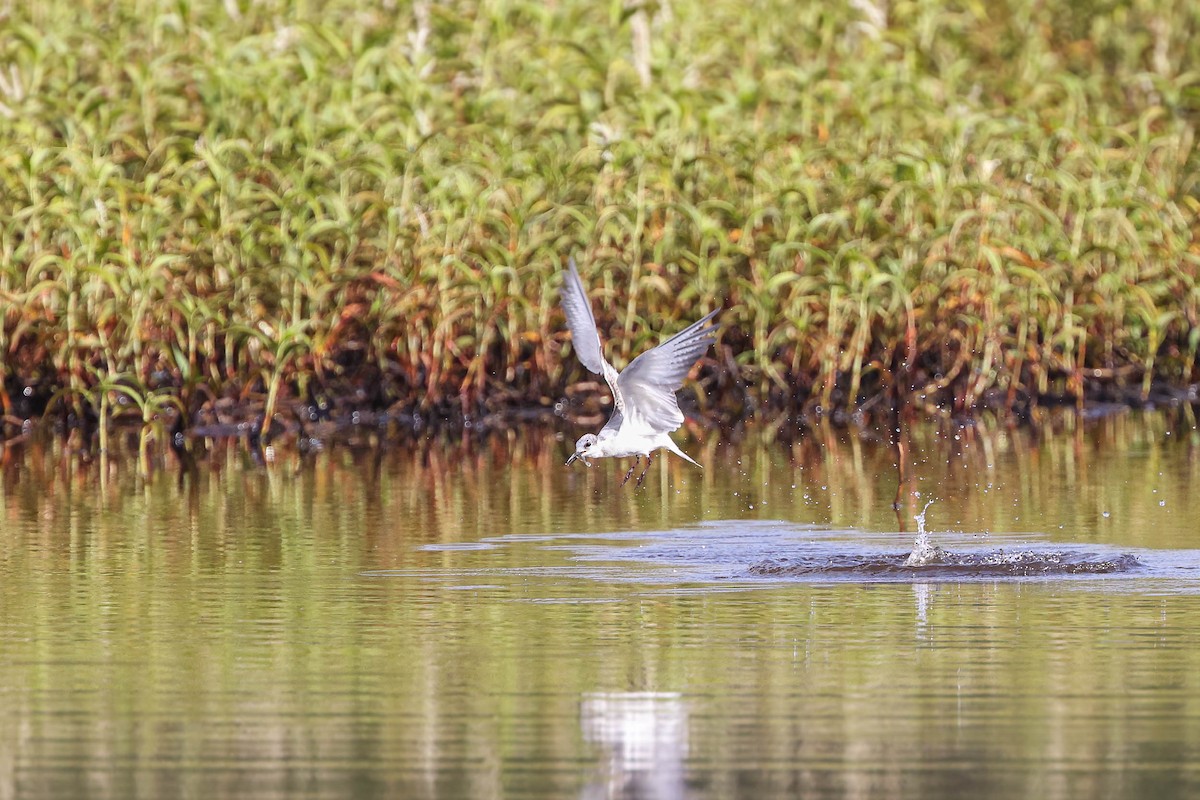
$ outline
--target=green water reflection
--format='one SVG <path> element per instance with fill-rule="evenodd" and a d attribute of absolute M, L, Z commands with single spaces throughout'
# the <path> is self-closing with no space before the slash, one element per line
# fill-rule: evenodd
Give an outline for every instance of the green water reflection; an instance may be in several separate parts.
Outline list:
<path fill-rule="evenodd" d="M 899 552 L 912 538 L 894 532 L 929 497 L 931 529 L 988 541 L 1072 542 L 1184 552 L 1198 544 L 1195 495 L 1200 485 L 1200 439 L 1189 423 L 1162 415 L 1124 415 L 1085 425 L 1068 419 L 1056 430 L 919 428 L 911 432 L 912 481 L 899 522 L 891 507 L 897 484 L 896 451 L 883 439 L 830 430 L 802 435 L 794 443 L 691 441 L 686 448 L 707 466 L 657 462 L 642 491 L 620 486 L 622 464 L 564 469 L 568 446 L 548 430 L 455 443 L 421 441 L 300 456 L 287 450 L 259 466 L 237 442 L 221 444 L 189 474 L 166 458 L 148 478 L 126 463 L 85 464 L 54 442 L 6 446 L 0 481 L 0 797 L 657 797 L 926 796 L 1133 797 L 1195 794 L 1200 786 L 1200 565 L 1195 585 L 1065 580 L 910 583 L 787 581 L 761 586 L 639 578 L 635 564 L 621 581 L 594 574 L 555 538 L 564 534 L 671 530 L 703 522 L 715 541 L 747 519 L 827 526 Z"/>

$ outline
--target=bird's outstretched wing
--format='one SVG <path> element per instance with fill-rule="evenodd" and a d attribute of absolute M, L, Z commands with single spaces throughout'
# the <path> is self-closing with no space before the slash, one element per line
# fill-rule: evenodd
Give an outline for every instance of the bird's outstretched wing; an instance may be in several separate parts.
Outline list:
<path fill-rule="evenodd" d="M 675 395 L 692 367 L 715 340 L 716 326 L 707 324 L 718 314 L 718 310 L 710 313 L 662 344 L 639 355 L 619 375 L 614 393 L 623 398 L 621 410 L 625 424 L 640 432 L 653 434 L 673 432 L 682 425 L 684 418 Z"/>
<path fill-rule="evenodd" d="M 623 410 L 623 402 L 618 385 L 618 373 L 604 357 L 600 340 L 589 300 L 580 277 L 573 257 L 570 257 L 561 292 L 561 302 L 571 334 L 574 349 L 581 363 L 590 371 L 604 376 L 614 396 L 614 420 Z"/>

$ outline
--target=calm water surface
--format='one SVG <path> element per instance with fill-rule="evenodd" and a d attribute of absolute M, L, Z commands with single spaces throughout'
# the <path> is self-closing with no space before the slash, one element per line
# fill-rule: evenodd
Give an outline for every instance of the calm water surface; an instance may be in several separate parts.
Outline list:
<path fill-rule="evenodd" d="M 563 468 L 569 445 L 543 429 L 480 441 L 331 449 L 304 457 L 284 450 L 263 466 L 236 442 L 220 445 L 190 474 L 168 459 L 146 479 L 129 463 L 85 464 L 55 443 L 6 445 L 0 479 L 0 798 L 77 797 L 731 798 L 816 797 L 1163 797 L 1200 795 L 1200 446 L 1193 423 L 1165 416 L 1127 414 L 1043 431 L 925 426 L 911 432 L 912 472 L 900 515 L 891 510 L 897 487 L 896 452 L 883 441 L 832 431 L 802 434 L 795 442 L 684 440 L 705 470 L 676 461 L 655 463 L 642 490 L 621 486 L 622 463 Z M 926 522 L 945 562 L 906 568 L 917 512 L 931 499 Z"/>

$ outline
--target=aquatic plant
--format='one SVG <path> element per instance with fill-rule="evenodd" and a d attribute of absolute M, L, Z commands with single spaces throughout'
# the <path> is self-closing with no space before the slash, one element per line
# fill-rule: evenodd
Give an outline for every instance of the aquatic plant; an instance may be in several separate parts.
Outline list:
<path fill-rule="evenodd" d="M 1190 2 L 949 4 L 918 0 L 898 6 L 680 0 L 635 7 L 581 3 L 381 3 L 275 0 L 223 4 L 140 0 L 50 1 L 9 7 L 0 17 L 0 356 L 7 419 L 36 415 L 56 392 L 73 419 L 106 414 L 111 393 L 178 397 L 189 416 L 225 397 L 253 404 L 268 427 L 297 401 L 471 416 L 530 403 L 548 406 L 584 374 L 561 351 L 568 341 L 557 302 L 558 275 L 569 252 L 584 268 L 617 366 L 702 310 L 724 305 L 721 347 L 702 373 L 712 406 L 734 415 L 756 406 L 854 411 L 908 402 L 965 412 L 984 404 L 1023 409 L 1045 400 L 1147 399 L 1195 384 L 1200 343 L 1200 161 L 1194 143 L 1200 112 L 1200 11 Z"/>

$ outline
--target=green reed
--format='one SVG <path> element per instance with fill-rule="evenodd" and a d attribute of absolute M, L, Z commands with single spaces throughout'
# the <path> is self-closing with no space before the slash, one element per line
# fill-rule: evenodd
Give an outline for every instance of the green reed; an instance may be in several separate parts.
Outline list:
<path fill-rule="evenodd" d="M 52 0 L 14 6 L 0 16 L 0 339 L 6 414 L 22 414 L 26 386 L 81 415 L 147 417 L 174 396 L 189 415 L 220 397 L 257 401 L 266 426 L 292 402 L 326 395 L 359 404 L 477 413 L 500 406 L 550 402 L 583 373 L 570 356 L 556 288 L 567 254 L 578 255 L 617 363 L 719 304 L 725 326 L 703 385 L 764 406 L 857 410 L 905 400 L 966 412 L 984 402 L 1012 407 L 1051 397 L 1141 397 L 1197 381 L 1200 164 L 1194 137 L 1200 114 L 1200 12 L 1189 2 L 944 4 L 924 0 L 876 6 L 680 0 L 646 8 L 525 2 L 364 4 L 348 0 L 193 3 L 183 0 Z M 649 17 L 649 52 L 633 47 L 636 14 Z"/>

